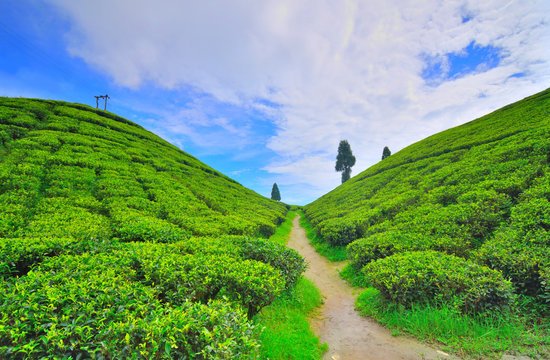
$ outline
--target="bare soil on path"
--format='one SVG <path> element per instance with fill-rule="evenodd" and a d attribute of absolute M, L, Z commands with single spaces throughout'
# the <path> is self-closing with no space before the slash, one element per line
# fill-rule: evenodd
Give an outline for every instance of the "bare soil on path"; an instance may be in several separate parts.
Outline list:
<path fill-rule="evenodd" d="M 304 230 L 299 224 L 299 216 L 293 220 L 293 226 L 290 236 L 288 246 L 296 250 L 306 259 L 308 266 L 305 276 L 314 282 L 323 296 L 324 302 L 316 316 L 310 322 L 315 333 L 319 336 L 321 341 L 329 344 L 329 351 L 324 355 L 324 359 L 337 360 L 352 360 L 356 359 L 367 360 L 419 359 L 449 359 L 453 357 L 406 337 L 401 336 L 397 337 L 392 336 L 389 330 L 383 327 L 370 318 L 361 317 L 355 310 L 354 303 L 359 290 L 350 286 L 338 275 L 343 263 L 332 263 L 317 253 L 309 243 Z"/>

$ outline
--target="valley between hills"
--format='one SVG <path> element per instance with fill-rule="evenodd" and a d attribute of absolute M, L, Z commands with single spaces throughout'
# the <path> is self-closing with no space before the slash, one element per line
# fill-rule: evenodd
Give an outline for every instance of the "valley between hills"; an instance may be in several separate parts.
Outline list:
<path fill-rule="evenodd" d="M 302 208 L 265 198 L 125 118 L 84 105 L 51 100 L 0 98 L 0 359 L 58 358 L 234 359 L 239 358 L 292 359 L 371 359 L 501 358 L 507 356 L 549 357 L 550 249 L 550 89 L 465 124 L 431 136 L 388 157 Z"/>

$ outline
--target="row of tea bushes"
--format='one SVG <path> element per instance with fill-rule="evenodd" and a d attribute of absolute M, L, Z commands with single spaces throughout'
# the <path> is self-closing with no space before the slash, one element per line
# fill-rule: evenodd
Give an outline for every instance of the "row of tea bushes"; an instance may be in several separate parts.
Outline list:
<path fill-rule="evenodd" d="M 304 260 L 293 250 L 269 242 L 239 237 L 230 237 L 224 240 L 214 240 L 202 250 L 200 246 L 201 238 L 174 244 L 150 243 L 111 243 L 99 244 L 80 242 L 70 239 L 3 239 L 0 243 L 0 259 L 15 258 L 16 262 L 0 263 L 3 279 L 0 283 L 3 296 L 0 302 L 3 311 L 0 317 L 0 355 L 25 357 L 135 357 L 201 357 L 209 352 L 222 358 L 232 358 L 253 355 L 257 349 L 256 337 L 258 333 L 248 320 L 264 306 L 268 305 L 286 288 L 292 287 L 305 268 Z"/>
<path fill-rule="evenodd" d="M 191 236 L 215 236 L 227 234 L 270 236 L 288 209 L 282 204 L 265 198 L 242 186 L 135 124 L 111 114 L 78 105 L 52 101 L 0 98 L 0 130 L 2 134 L 0 148 L 2 165 L 0 174 L 0 237 L 29 237 L 42 236 L 86 238 L 109 238 L 113 236 L 130 241 L 150 241 L 153 237 L 166 236 L 168 242 Z"/>
<path fill-rule="evenodd" d="M 550 268 L 550 117 L 547 110 L 550 105 L 550 90 L 540 93 L 474 121 L 432 136 L 408 147 L 382 161 L 305 207 L 304 212 L 322 239 L 335 246 L 347 246 L 348 256 L 356 272 L 389 274 L 400 269 L 396 262 L 403 261 L 405 268 L 413 252 L 417 258 L 432 251 L 441 252 L 440 259 L 446 254 L 462 258 L 464 263 L 454 262 L 459 273 L 464 267 L 481 266 L 485 274 L 491 269 L 499 272 L 501 279 L 491 275 L 494 287 L 499 281 L 511 280 L 515 292 L 534 297 L 540 302 L 549 305 L 548 276 Z M 388 299 L 399 301 L 408 284 L 395 285 L 391 280 L 385 285 L 379 280 L 372 280 Z M 476 306 L 466 306 L 474 310 L 487 308 L 507 302 L 485 298 Z M 441 291 L 424 292 L 425 300 L 434 301 L 441 296 L 448 298 L 442 284 Z M 414 286 L 433 288 L 429 277 L 413 280 Z M 438 259 L 436 272 L 449 271 Z M 462 286 L 457 286 L 465 295 L 469 290 Z M 463 273 L 463 277 L 474 276 L 472 272 Z M 407 305 L 413 300 L 402 300 Z M 500 300 L 511 298 L 503 295 Z"/>

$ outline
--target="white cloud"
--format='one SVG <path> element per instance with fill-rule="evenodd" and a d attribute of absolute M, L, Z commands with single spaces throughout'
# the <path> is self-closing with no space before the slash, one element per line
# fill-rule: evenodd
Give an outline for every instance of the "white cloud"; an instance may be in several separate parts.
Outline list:
<path fill-rule="evenodd" d="M 436 132 L 472 119 L 506 104 L 546 88 L 550 82 L 550 42 L 550 2 L 544 0 L 534 1 L 361 1 L 281 0 L 249 1 L 183 1 L 169 0 L 154 2 L 139 0 L 82 2 L 71 0 L 50 0 L 69 17 L 73 26 L 67 39 L 71 53 L 112 76 L 117 83 L 131 88 L 150 83 L 171 89 L 186 85 L 207 92 L 223 102 L 263 108 L 253 100 L 263 98 L 280 105 L 274 118 L 278 129 L 267 145 L 280 157 L 264 167 L 295 194 L 296 202 L 310 201 L 339 184 L 339 177 L 332 168 L 339 139 L 348 139 L 358 160 L 354 174 L 379 160 L 383 146 L 388 145 L 393 152 Z M 505 56 L 498 67 L 443 83 L 437 87 L 429 87 L 421 77 L 424 55 L 439 56 L 462 50 L 473 41 L 483 46 L 489 45 L 500 48 Z M 224 118 L 204 117 L 199 113 L 187 113 L 166 122 L 165 135 L 173 132 L 195 137 L 206 146 L 225 134 L 237 133 L 243 129 Z M 196 131 L 197 127 L 224 129 L 220 132 Z M 197 122 L 190 125 L 177 120 L 183 117 Z M 509 78 L 514 73 L 524 73 L 524 77 Z M 236 136 L 246 147 L 246 136 Z"/>

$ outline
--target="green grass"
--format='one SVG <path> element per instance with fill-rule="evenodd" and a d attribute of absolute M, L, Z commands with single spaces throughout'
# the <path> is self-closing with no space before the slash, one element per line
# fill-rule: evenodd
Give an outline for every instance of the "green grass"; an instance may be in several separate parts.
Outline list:
<path fill-rule="evenodd" d="M 307 318 L 322 302 L 320 292 L 309 279 L 302 278 L 294 289 L 286 292 L 270 305 L 264 308 L 256 318 L 256 323 L 265 328 L 260 337 L 260 359 L 320 359 L 327 348 L 326 344 L 321 344 L 310 328 Z"/>
<path fill-rule="evenodd" d="M 255 318 L 257 325 L 264 329 L 260 337 L 260 359 L 320 359 L 327 348 L 325 344 L 320 344 L 319 340 L 311 330 L 307 319 L 315 309 L 321 305 L 322 299 L 319 291 L 310 280 L 301 277 L 295 288 L 288 290 L 284 293 L 270 305 L 264 308 Z M 270 240 L 283 245 L 288 242 L 293 220 L 297 214 L 296 210 L 291 210 L 284 221 L 270 238 Z"/>
<path fill-rule="evenodd" d="M 351 286 L 356 287 L 366 287 L 369 285 L 366 281 L 365 278 L 361 272 L 357 272 L 352 266 L 351 264 L 347 264 L 340 272 L 339 274 L 341 278 L 347 281 Z"/>
<path fill-rule="evenodd" d="M 548 332 L 548 321 L 535 325 L 526 316 L 518 315 L 525 312 L 518 309 L 478 315 L 466 315 L 458 313 L 450 306 L 444 305 L 439 307 L 427 305 L 416 305 L 408 309 L 384 301 L 377 289 L 368 288 L 360 294 L 356 302 L 356 307 L 363 316 L 370 316 L 389 328 L 395 334 L 406 333 L 426 342 L 443 344 L 443 350 L 454 353 L 462 357 L 480 359 L 500 359 L 504 353 L 528 355 L 534 358 L 549 358 L 550 338 Z"/>
<path fill-rule="evenodd" d="M 300 225 L 305 229 L 307 237 L 312 245 L 318 253 L 325 257 L 329 260 L 334 262 L 339 261 L 343 261 L 347 258 L 346 254 L 346 250 L 345 246 L 333 246 L 321 239 L 311 224 L 306 217 L 303 212 L 300 212 Z"/>
<path fill-rule="evenodd" d="M 286 245 L 288 241 L 290 232 L 292 228 L 292 224 L 293 220 L 298 213 L 294 210 L 290 210 L 287 214 L 285 220 L 277 228 L 274 234 L 268 239 L 274 242 L 281 245 Z"/>

